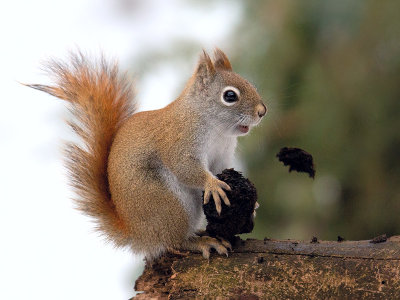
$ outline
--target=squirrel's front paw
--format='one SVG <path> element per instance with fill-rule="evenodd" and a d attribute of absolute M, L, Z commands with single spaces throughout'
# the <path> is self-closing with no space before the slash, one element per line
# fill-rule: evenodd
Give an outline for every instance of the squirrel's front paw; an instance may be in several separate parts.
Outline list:
<path fill-rule="evenodd" d="M 205 187 L 204 196 L 204 204 L 208 203 L 211 196 L 212 195 L 215 203 L 216 209 L 216 210 L 220 215 L 222 209 L 221 204 L 221 198 L 227 206 L 230 206 L 230 202 L 223 189 L 230 191 L 231 191 L 231 189 L 229 185 L 222 181 L 212 176 L 210 176 L 206 183 Z"/>

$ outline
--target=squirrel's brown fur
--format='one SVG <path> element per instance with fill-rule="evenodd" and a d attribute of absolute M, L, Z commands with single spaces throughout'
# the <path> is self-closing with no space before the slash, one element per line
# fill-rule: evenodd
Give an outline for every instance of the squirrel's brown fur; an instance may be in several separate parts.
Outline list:
<path fill-rule="evenodd" d="M 37 85 L 27 85 L 33 88 L 40 90 L 67 101 L 71 104 L 71 111 L 74 117 L 74 121 L 70 121 L 69 125 L 82 139 L 83 145 L 72 143 L 67 144 L 66 153 L 66 164 L 71 176 L 71 183 L 77 195 L 76 201 L 78 209 L 90 216 L 94 217 L 99 232 L 119 246 L 126 245 L 129 241 L 125 225 L 116 213 L 115 208 L 110 195 L 107 174 L 108 156 L 115 133 L 119 128 L 135 111 L 133 87 L 126 76 L 121 76 L 116 63 L 108 65 L 103 58 L 97 62 L 87 60 L 82 53 L 72 54 L 68 62 L 49 61 L 46 69 L 55 80 L 55 86 Z"/>
<path fill-rule="evenodd" d="M 201 196 L 203 189 L 205 204 L 213 196 L 217 211 L 221 213 L 221 199 L 227 206 L 230 202 L 224 191 L 231 189 L 228 185 L 214 176 L 231 165 L 238 136 L 244 135 L 261 121 L 267 110 L 254 86 L 233 71 L 229 60 L 221 50 L 216 49 L 214 61 L 204 52 L 195 71 L 179 97 L 169 105 L 158 110 L 135 113 L 135 104 L 131 85 L 125 76 L 120 76 L 116 64 L 109 65 L 103 60 L 91 63 L 82 54 L 72 55 L 72 59 L 66 63 L 51 62 L 48 68 L 55 78 L 55 86 L 33 85 L 29 86 L 70 102 L 76 121 L 68 123 L 83 140 L 83 146 L 76 144 L 68 144 L 67 165 L 71 173 L 72 183 L 78 195 L 77 203 L 80 210 L 95 218 L 99 230 L 117 246 L 129 245 L 135 253 L 142 253 L 151 259 L 168 250 L 176 249 L 201 250 L 205 258 L 209 256 L 210 248 L 215 248 L 219 254 L 227 254 L 229 243 L 208 237 L 196 235 L 203 215 Z"/>

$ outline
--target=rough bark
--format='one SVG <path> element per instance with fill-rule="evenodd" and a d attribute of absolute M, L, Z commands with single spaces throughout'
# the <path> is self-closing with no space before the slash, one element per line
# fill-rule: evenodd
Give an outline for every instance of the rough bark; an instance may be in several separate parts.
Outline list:
<path fill-rule="evenodd" d="M 284 241 L 270 240 L 252 240 L 240 241 L 227 258 L 213 253 L 208 261 L 196 252 L 182 257 L 170 255 L 165 256 L 155 263 L 147 264 L 143 274 L 136 282 L 135 289 L 145 293 L 137 295 L 134 299 L 191 299 L 195 298 L 220 299 L 362 299 L 400 299 L 400 235 L 386 239 L 382 239 L 372 244 L 371 240 L 361 241 L 345 241 L 341 242 L 325 241 L 310 242 L 289 240 Z"/>

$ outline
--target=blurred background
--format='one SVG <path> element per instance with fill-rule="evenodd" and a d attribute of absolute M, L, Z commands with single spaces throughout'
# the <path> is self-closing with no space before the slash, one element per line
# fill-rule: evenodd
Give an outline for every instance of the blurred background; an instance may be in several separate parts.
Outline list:
<path fill-rule="evenodd" d="M 254 232 L 246 237 L 285 239 L 309 239 L 313 236 L 334 241 L 339 235 L 347 239 L 367 239 L 379 234 L 400 234 L 400 17 L 400 1 L 239 1 L 217 0 L 211 1 L 77 0 L 61 1 L 39 0 L 35 1 L 21 0 L 0 3 L 0 19 L 2 42 L 0 50 L 0 83 L 2 94 L 0 98 L 0 180 L 1 194 L 0 227 L 2 239 L 0 254 L 0 299 L 20 299 L 24 296 L 33 299 L 127 299 L 134 295 L 133 286 L 143 267 L 142 258 L 106 245 L 97 237 L 89 220 L 74 210 L 61 155 L 62 141 L 74 138 L 64 122 L 70 117 L 63 103 L 47 95 L 21 86 L 19 82 L 45 83 L 49 81 L 40 70 L 40 63 L 51 57 L 65 57 L 68 51 L 79 48 L 94 56 L 103 51 L 108 57 L 119 58 L 122 70 L 128 70 L 136 80 L 138 96 L 143 111 L 163 107 L 176 97 L 191 74 L 202 48 L 211 51 L 216 45 L 228 54 L 235 70 L 255 84 L 270 110 L 261 125 L 248 136 L 240 139 L 236 165 L 257 187 L 260 203 Z M 274 156 L 284 146 L 303 148 L 313 155 L 317 173 L 314 181 L 304 174 L 290 173 Z"/>

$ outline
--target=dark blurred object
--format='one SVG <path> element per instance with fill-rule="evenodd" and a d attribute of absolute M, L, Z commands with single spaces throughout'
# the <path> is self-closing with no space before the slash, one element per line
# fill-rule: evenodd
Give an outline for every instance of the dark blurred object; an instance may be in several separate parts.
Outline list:
<path fill-rule="evenodd" d="M 308 173 L 311 178 L 314 178 L 315 172 L 312 155 L 301 149 L 297 148 L 293 148 L 283 147 L 276 156 L 278 157 L 279 161 L 283 162 L 285 166 L 290 165 L 289 172 L 293 170 L 299 172 L 303 172 Z"/>
<path fill-rule="evenodd" d="M 222 173 L 217 175 L 217 178 L 227 183 L 231 187 L 231 191 L 226 191 L 227 197 L 229 198 L 231 205 L 227 206 L 222 202 L 222 207 L 221 216 L 217 213 L 213 199 L 203 206 L 204 212 L 206 216 L 208 224 L 206 228 L 207 233 L 214 237 L 218 236 L 226 239 L 232 242 L 234 235 L 242 233 L 248 233 L 252 231 L 254 226 L 254 211 L 256 207 L 257 197 L 256 189 L 252 183 L 240 173 L 232 169 L 225 169 Z"/>

